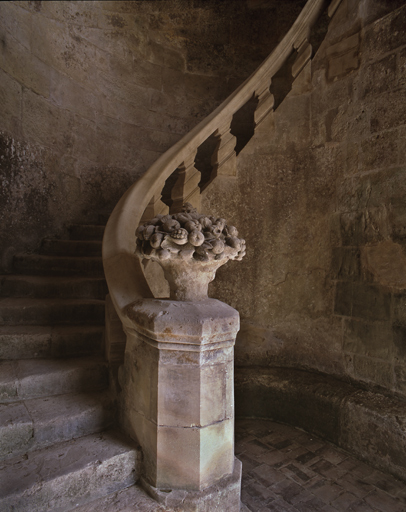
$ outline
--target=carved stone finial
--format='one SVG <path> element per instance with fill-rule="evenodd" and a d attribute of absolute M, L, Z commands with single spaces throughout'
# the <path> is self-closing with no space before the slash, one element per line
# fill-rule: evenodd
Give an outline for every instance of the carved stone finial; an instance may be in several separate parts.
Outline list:
<path fill-rule="evenodd" d="M 151 259 L 158 262 L 163 268 L 165 277 L 169 282 L 171 293 L 171 298 L 178 300 L 195 300 L 207 298 L 207 292 L 208 284 L 214 279 L 216 270 L 230 259 L 241 260 L 245 254 L 245 240 L 238 238 L 238 230 L 233 226 L 228 226 L 225 219 L 200 214 L 189 203 L 185 203 L 180 213 L 164 215 L 158 215 L 153 219 L 139 226 L 136 231 L 137 241 L 136 254 L 141 258 Z"/>

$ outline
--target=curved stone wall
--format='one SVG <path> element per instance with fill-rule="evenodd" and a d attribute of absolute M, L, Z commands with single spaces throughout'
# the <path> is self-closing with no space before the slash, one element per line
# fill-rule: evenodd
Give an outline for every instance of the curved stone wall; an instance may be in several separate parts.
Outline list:
<path fill-rule="evenodd" d="M 406 202 L 406 108 L 405 93 L 406 9 L 403 2 L 357 1 L 342 1 L 329 27 L 328 33 L 313 61 L 306 66 L 293 85 L 292 91 L 238 156 L 238 177 L 214 181 L 206 191 L 201 210 L 217 216 L 227 215 L 230 222 L 240 228 L 239 236 L 247 239 L 247 255 L 238 266 L 232 262 L 219 270 L 211 288 L 211 296 L 230 304 L 240 312 L 242 322 L 236 345 L 236 366 L 289 367 L 322 372 L 373 389 L 377 388 L 404 398 L 406 394 Z"/>
<path fill-rule="evenodd" d="M 285 368 L 254 368 L 237 368 L 235 380 L 236 418 L 250 417 L 270 419 L 296 426 L 335 444 L 377 468 L 390 473 L 406 482 L 406 455 L 405 432 L 406 417 L 404 401 L 378 393 L 369 391 L 326 375 Z"/>
<path fill-rule="evenodd" d="M 168 0 L 164 2 L 138 1 L 0 2 L 0 109 L 1 187 L 0 267 L 9 268 L 12 254 L 25 248 L 34 248 L 42 236 L 61 231 L 64 222 L 91 220 L 100 209 L 110 211 L 124 191 L 167 149 L 222 101 L 266 56 L 291 25 L 304 2 L 296 0 L 278 8 L 278 20 L 274 17 L 277 2 L 213 1 Z"/>

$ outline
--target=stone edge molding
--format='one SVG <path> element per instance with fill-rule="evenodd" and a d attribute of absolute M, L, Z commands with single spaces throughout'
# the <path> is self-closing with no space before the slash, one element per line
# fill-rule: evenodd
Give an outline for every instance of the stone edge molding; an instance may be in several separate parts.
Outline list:
<path fill-rule="evenodd" d="M 311 59 L 312 49 L 309 40 L 310 31 L 326 5 L 325 0 L 309 0 L 289 31 L 278 46 L 253 74 L 213 112 L 159 158 L 135 184 L 128 189 L 116 206 L 107 224 L 103 240 L 103 264 L 112 302 L 124 326 L 131 327 L 131 323 L 124 311 L 124 307 L 140 298 L 152 298 L 153 295 L 142 270 L 142 265 L 135 253 L 134 232 L 141 222 L 144 212 L 150 204 L 155 205 L 159 203 L 161 191 L 167 178 L 178 168 L 181 172 L 181 177 L 186 184 L 198 179 L 193 164 L 197 149 L 201 144 L 213 134 L 219 137 L 218 156 L 219 165 L 224 161 L 231 162 L 223 154 L 230 138 L 230 124 L 233 116 L 253 95 L 259 100 L 253 120 L 257 127 L 273 109 L 274 99 L 269 89 L 272 78 L 294 51 L 298 53 L 293 72 L 294 77 L 298 75 L 307 62 Z M 189 191 L 185 187 L 183 203 L 196 193 Z M 190 171 L 194 178 L 188 180 L 185 175 Z M 339 3 L 335 0 L 334 8 L 329 10 L 333 13 Z M 196 207 L 199 200 L 189 200 Z M 225 174 L 232 172 L 227 168 Z"/>
<path fill-rule="evenodd" d="M 301 428 L 330 442 L 346 450 L 367 463 L 406 482 L 406 409 L 404 401 L 375 392 L 365 390 L 327 375 L 289 368 L 264 368 L 260 367 L 246 368 L 235 368 L 235 382 L 236 418 L 262 418 L 269 419 Z"/>

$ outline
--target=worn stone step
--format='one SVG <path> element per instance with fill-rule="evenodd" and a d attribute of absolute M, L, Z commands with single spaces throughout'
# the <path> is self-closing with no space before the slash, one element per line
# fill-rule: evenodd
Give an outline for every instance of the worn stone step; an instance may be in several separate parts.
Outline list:
<path fill-rule="evenodd" d="M 40 251 L 41 254 L 51 255 L 72 256 L 101 256 L 102 246 L 102 242 L 99 240 L 68 240 L 48 239 L 44 239 L 41 244 Z"/>
<path fill-rule="evenodd" d="M 23 325 L 19 326 L 0 326 L 0 360 L 29 359 L 35 358 L 68 357 L 93 354 L 100 355 L 103 351 L 103 337 L 104 327 L 101 325 L 92 326 L 87 325 L 49 326 L 38 326 Z"/>
<path fill-rule="evenodd" d="M 101 241 L 103 237 L 105 226 L 103 225 L 93 224 L 95 225 L 89 224 L 84 225 L 80 224 L 73 224 L 68 227 L 69 235 L 71 240 L 97 240 Z"/>
<path fill-rule="evenodd" d="M 0 467 L 0 511 L 5 512 L 66 512 L 98 498 L 133 485 L 139 479 L 141 458 L 139 450 L 127 439 L 117 432 L 110 431 L 100 434 L 93 434 L 36 451 L 5 461 Z"/>
<path fill-rule="evenodd" d="M 99 276 L 104 276 L 102 260 L 101 256 L 97 257 L 88 257 L 80 256 L 76 257 L 68 256 L 51 256 L 39 254 L 18 254 L 14 256 L 13 267 L 16 273 L 28 275 L 46 275 L 59 276 L 76 275 Z"/>
<path fill-rule="evenodd" d="M 75 512 L 164 512 L 173 512 L 174 508 L 167 508 L 161 505 L 147 494 L 140 485 L 135 485 L 125 489 L 95 500 L 87 504 L 74 509 Z M 261 510 L 258 508 L 250 509 L 241 502 L 239 512 L 251 512 L 251 510 Z M 225 509 L 216 507 L 215 510 L 211 508 L 204 508 L 209 512 L 221 512 Z M 281 512 L 287 512 L 287 508 L 272 508 Z M 299 509 L 289 508 L 292 512 Z M 265 508 L 261 508 L 263 511 L 272 509 Z M 175 510 L 179 510 L 177 507 Z M 188 508 L 187 510 L 193 510 Z"/>
<path fill-rule="evenodd" d="M 103 300 L 108 292 L 107 286 L 104 277 L 93 277 L 39 276 L 13 275 L 4 275 L 0 277 L 0 297 L 24 297 L 47 298 L 90 298 Z"/>
<path fill-rule="evenodd" d="M 106 362 L 99 359 L 89 358 L 71 359 L 37 359 L 0 362 L 0 403 L 9 403 L 34 398 L 53 396 L 62 394 L 95 391 L 100 391 L 106 388 L 108 384 L 108 372 Z"/>
<path fill-rule="evenodd" d="M 69 394 L 39 398 L 0 405 L 0 459 L 6 458 L 86 435 L 101 431 L 112 425 L 113 421 L 114 406 L 111 399 L 104 393 L 76 394 Z"/>
<path fill-rule="evenodd" d="M 143 512 L 164 512 L 169 511 L 153 499 L 138 485 L 135 485 L 128 488 L 98 499 L 87 504 L 74 509 L 77 512 L 128 512 L 132 511 Z"/>
<path fill-rule="evenodd" d="M 0 298 L 0 325 L 32 325 L 85 324 L 103 324 L 105 303 L 101 300 L 91 299 L 48 299 L 26 298 Z"/>

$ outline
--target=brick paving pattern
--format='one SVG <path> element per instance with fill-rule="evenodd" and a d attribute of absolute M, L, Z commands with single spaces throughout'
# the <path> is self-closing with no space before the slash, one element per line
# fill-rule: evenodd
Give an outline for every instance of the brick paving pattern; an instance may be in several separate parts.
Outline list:
<path fill-rule="evenodd" d="M 266 420 L 237 420 L 236 425 L 236 454 L 243 464 L 242 491 L 242 501 L 251 512 L 348 512 L 406 512 L 406 484 L 388 475 L 369 466 L 336 447 L 298 429 Z"/>

